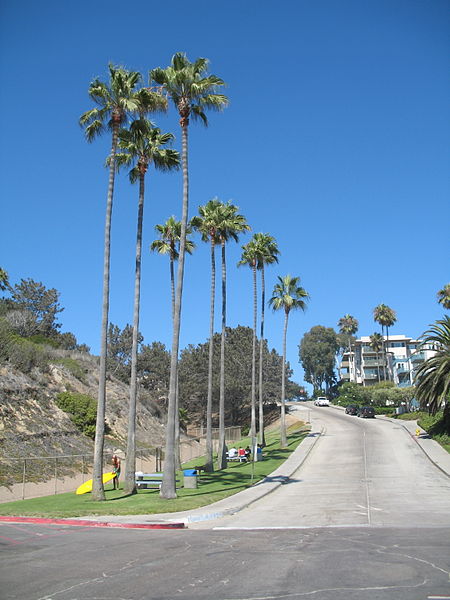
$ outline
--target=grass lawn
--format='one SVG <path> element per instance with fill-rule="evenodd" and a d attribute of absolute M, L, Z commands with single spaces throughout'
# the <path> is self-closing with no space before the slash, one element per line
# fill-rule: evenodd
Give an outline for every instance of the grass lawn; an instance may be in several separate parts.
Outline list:
<path fill-rule="evenodd" d="M 270 474 L 286 460 L 308 433 L 306 426 L 300 421 L 288 429 L 288 448 L 281 449 L 279 443 L 279 432 L 270 432 L 266 434 L 266 446 L 263 452 L 264 460 L 253 463 L 230 462 L 225 470 L 212 473 L 202 473 L 198 481 L 198 489 L 177 489 L 178 498 L 170 500 L 160 498 L 158 489 L 140 490 L 135 495 L 124 495 L 121 490 L 111 490 L 112 484 L 106 484 L 105 489 L 106 500 L 102 502 L 91 501 L 91 494 L 79 495 L 67 493 L 0 504 L 0 515 L 54 517 L 66 517 L 100 515 L 124 515 L 168 513 L 194 509 L 214 502 L 243 490 Z M 203 460 L 201 456 L 183 465 L 183 469 L 202 464 Z M 251 442 L 246 438 L 235 445 L 245 447 Z M 177 477 L 182 485 L 182 475 L 180 471 Z"/>

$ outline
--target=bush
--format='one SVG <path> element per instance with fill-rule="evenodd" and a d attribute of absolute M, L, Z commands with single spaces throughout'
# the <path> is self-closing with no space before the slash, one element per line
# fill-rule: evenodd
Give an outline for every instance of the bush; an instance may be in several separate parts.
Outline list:
<path fill-rule="evenodd" d="M 55 364 L 59 364 L 66 368 L 72 375 L 78 379 L 83 382 L 85 379 L 85 373 L 83 369 L 78 362 L 74 359 L 69 357 L 61 358 L 54 360 Z"/>
<path fill-rule="evenodd" d="M 63 392 L 56 396 L 55 402 L 60 409 L 69 414 L 71 420 L 80 431 L 87 436 L 93 439 L 95 436 L 97 409 L 96 401 L 89 396 L 77 393 Z M 105 433 L 109 433 L 110 429 L 105 422 Z"/>

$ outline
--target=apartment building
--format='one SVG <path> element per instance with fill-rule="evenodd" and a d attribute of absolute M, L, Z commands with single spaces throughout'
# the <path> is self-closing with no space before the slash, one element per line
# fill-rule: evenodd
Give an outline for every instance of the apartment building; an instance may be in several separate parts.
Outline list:
<path fill-rule="evenodd" d="M 341 381 L 355 382 L 364 386 L 369 386 L 381 381 L 388 380 L 393 381 L 398 387 L 406 387 L 413 384 L 415 374 L 419 366 L 426 360 L 434 355 L 437 349 L 432 345 L 421 346 L 421 341 L 402 335 L 390 335 L 388 339 L 384 336 L 385 344 L 384 351 L 376 352 L 370 347 L 370 336 L 363 336 L 356 340 L 351 350 L 344 353 L 339 368 Z"/>

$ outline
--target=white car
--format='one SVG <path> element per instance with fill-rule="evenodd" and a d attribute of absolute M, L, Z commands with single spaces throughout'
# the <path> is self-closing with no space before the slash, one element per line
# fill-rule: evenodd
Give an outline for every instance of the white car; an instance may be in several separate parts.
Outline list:
<path fill-rule="evenodd" d="M 317 397 L 314 403 L 317 406 L 330 406 L 329 400 L 325 397 Z"/>

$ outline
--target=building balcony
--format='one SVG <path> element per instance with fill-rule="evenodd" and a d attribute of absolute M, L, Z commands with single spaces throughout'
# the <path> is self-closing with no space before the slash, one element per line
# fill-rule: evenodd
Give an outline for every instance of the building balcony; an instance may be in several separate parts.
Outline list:
<path fill-rule="evenodd" d="M 350 364 L 348 360 L 344 360 L 340 363 L 340 367 L 343 368 L 349 368 Z"/>
<path fill-rule="evenodd" d="M 422 362 L 426 359 L 425 352 L 418 352 L 416 353 L 411 355 L 410 360 L 414 362 Z"/>
<path fill-rule="evenodd" d="M 349 381 L 350 379 L 350 373 L 346 372 L 348 373 L 341 373 L 341 380 Z"/>
<path fill-rule="evenodd" d="M 376 380 L 378 379 L 378 375 L 373 373 L 365 373 L 364 375 L 364 379 L 367 380 Z"/>

